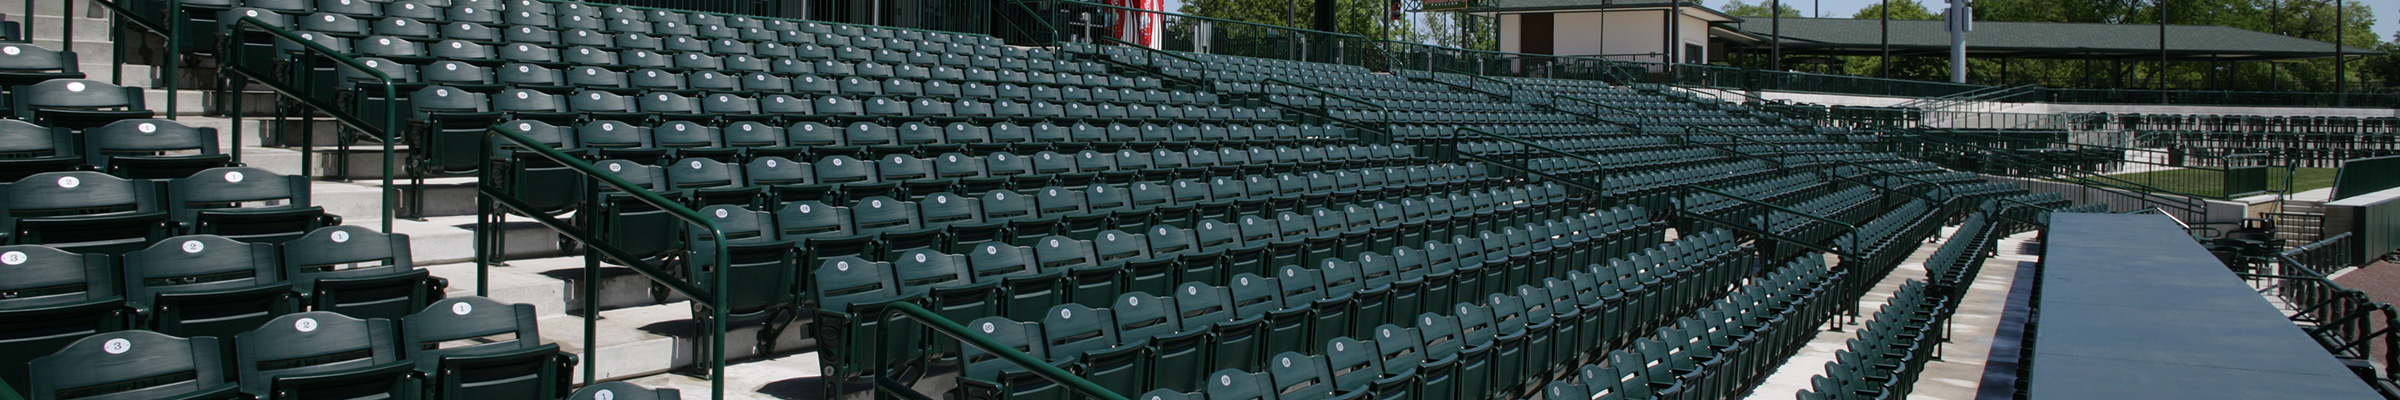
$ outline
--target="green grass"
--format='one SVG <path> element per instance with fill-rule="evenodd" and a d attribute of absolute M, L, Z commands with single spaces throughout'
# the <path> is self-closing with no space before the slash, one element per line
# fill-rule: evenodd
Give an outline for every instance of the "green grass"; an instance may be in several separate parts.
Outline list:
<path fill-rule="evenodd" d="M 2113 178 L 2180 193 L 2215 198 L 2225 198 L 2221 172 L 2213 170 L 2186 170 L 2177 170 L 2108 175 Z M 2299 168 L 2291 183 L 2296 189 L 2288 191 L 2294 193 L 2332 187 L 2337 170 L 2330 168 Z M 2285 168 L 2269 167 L 2267 189 L 2282 193 L 2285 183 Z"/>

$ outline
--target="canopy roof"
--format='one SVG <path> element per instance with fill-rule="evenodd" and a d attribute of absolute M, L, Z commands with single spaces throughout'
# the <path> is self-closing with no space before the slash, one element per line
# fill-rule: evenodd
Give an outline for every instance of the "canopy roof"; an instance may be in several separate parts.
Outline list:
<path fill-rule="evenodd" d="M 1969 58 L 2135 59 L 2156 61 L 2160 56 L 2160 25 L 2032 22 L 1999 22 L 1977 21 L 1967 36 Z M 2177 61 L 2245 61 L 2334 57 L 2336 44 L 2231 27 L 2169 24 L 2164 27 L 2166 58 Z M 1782 51 L 1786 54 L 1873 55 L 1882 53 L 1882 20 L 1871 19 L 1798 18 L 1781 18 Z M 1894 56 L 1947 55 L 1949 35 L 1942 20 L 1891 20 L 1889 38 Z M 1774 18 L 1750 17 L 1732 26 L 1738 34 L 1719 34 L 1740 46 L 1765 50 L 1777 32 Z M 2342 46 L 2341 55 L 2379 55 L 2383 52 L 2367 48 Z"/>

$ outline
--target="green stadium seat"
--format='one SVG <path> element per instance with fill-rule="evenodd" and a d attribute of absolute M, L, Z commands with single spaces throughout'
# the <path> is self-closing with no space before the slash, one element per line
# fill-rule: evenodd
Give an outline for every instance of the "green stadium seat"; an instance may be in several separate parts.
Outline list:
<path fill-rule="evenodd" d="M 187 233 L 216 235 L 248 242 L 263 243 L 278 243 L 296 238 L 316 229 L 339 224 L 339 218 L 324 212 L 322 207 L 309 205 L 309 184 L 306 177 L 278 175 L 261 169 L 249 167 L 220 167 L 198 172 L 188 177 L 169 180 L 166 184 L 168 191 L 167 207 L 175 222 L 187 228 Z M 274 206 L 242 207 L 243 203 L 283 204 Z"/>
<path fill-rule="evenodd" d="M 597 383 L 575 391 L 568 399 L 573 400 L 681 400 L 680 391 L 670 388 L 662 388 L 652 389 L 621 381 Z"/>
<path fill-rule="evenodd" d="M 806 292 L 813 296 L 814 314 L 812 337 L 819 341 L 819 352 L 824 360 L 827 399 L 839 397 L 841 393 L 861 391 L 877 377 L 886 377 L 889 371 L 900 371 L 923 356 L 921 330 L 915 321 L 886 312 L 891 304 L 919 302 L 920 298 L 908 295 L 900 288 L 891 264 L 844 256 L 825 260 L 807 281 L 811 286 Z"/>
<path fill-rule="evenodd" d="M 180 338 L 147 331 L 127 331 L 92 335 L 75 341 L 53 354 L 33 359 L 27 369 L 33 372 L 27 382 L 30 399 L 49 400 L 102 397 L 110 398 L 241 399 L 251 398 L 242 392 L 240 383 L 233 381 L 233 374 L 225 370 L 226 360 L 221 351 L 223 347 L 215 337 Z M 173 382 L 152 382 L 160 376 L 190 376 Z"/>
<path fill-rule="evenodd" d="M 0 151 L 18 155 L 16 158 L 0 159 L 0 169 L 5 169 L 0 175 L 0 182 L 12 182 L 35 173 L 69 171 L 81 168 L 85 162 L 83 157 L 76 153 L 77 143 L 67 129 L 46 127 L 19 120 L 0 120 Z"/>
<path fill-rule="evenodd" d="M 172 335 L 228 337 L 257 327 L 266 320 L 299 311 L 300 306 L 276 258 L 275 246 L 269 244 L 245 243 L 211 235 L 193 235 L 169 238 L 145 249 L 124 254 L 123 264 L 128 306 L 136 311 L 147 329 Z M 228 279 L 198 281 L 196 277 L 224 277 Z"/>
<path fill-rule="evenodd" d="M 3 184 L 7 201 L 0 204 L 0 234 L 7 234 L 9 242 L 24 244 L 43 244 L 69 251 L 115 254 L 143 247 L 173 231 L 162 201 L 151 184 L 126 180 L 95 172 L 75 171 L 36 174 L 13 183 Z"/>
<path fill-rule="evenodd" d="M 806 285 L 806 276 L 801 273 L 802 260 L 792 238 L 776 230 L 776 216 L 731 205 L 715 205 L 699 209 L 701 216 L 715 223 L 725 234 L 720 238 L 698 225 L 687 227 L 686 241 L 694 246 L 677 275 L 687 277 L 704 289 L 715 288 L 720 278 L 729 286 L 726 290 L 728 326 L 755 324 L 763 326 L 759 335 L 757 354 L 768 354 L 774 347 L 774 338 L 791 323 L 801 300 L 797 295 Z M 714 311 L 695 303 L 691 306 L 694 319 L 706 325 L 714 322 Z M 694 340 L 693 354 L 708 354 L 715 346 L 705 340 Z M 713 242 L 725 242 L 727 254 L 715 254 Z M 653 298 L 663 298 L 667 294 L 662 288 L 653 287 Z M 716 265 L 721 258 L 728 265 L 720 271 Z"/>
<path fill-rule="evenodd" d="M 235 335 L 236 363 L 243 391 L 261 399 L 299 399 L 360 396 L 398 398 L 421 398 L 423 379 L 401 351 L 399 332 L 388 319 L 361 320 L 327 312 L 307 312 L 281 316 L 267 321 L 255 330 Z"/>
<path fill-rule="evenodd" d="M 355 317 L 396 319 L 416 312 L 441 298 L 448 282 L 413 266 L 408 236 L 401 234 L 382 234 L 366 228 L 354 226 L 335 226 L 318 229 L 279 246 L 283 272 L 310 310 L 335 312 Z"/>
<path fill-rule="evenodd" d="M 169 179 L 186 177 L 205 169 L 232 165 L 230 157 L 219 151 L 218 132 L 213 128 L 194 128 L 172 120 L 138 118 L 122 120 L 80 130 L 84 139 L 82 155 L 84 162 L 103 172 L 130 179 Z"/>
<path fill-rule="evenodd" d="M 83 336 L 127 329 L 131 321 L 124 304 L 126 298 L 120 293 L 116 269 L 105 254 L 76 254 L 36 245 L 0 246 L 0 261 L 15 261 L 8 280 L 0 285 L 0 290 L 27 295 L 0 301 L 0 320 L 11 321 L 9 329 L 0 331 L 0 380 L 12 382 L 29 382 L 25 366 L 36 357 L 59 351 Z"/>
<path fill-rule="evenodd" d="M 534 398 L 556 398 L 570 391 L 575 357 L 560 351 L 557 344 L 541 344 L 533 306 L 522 304 L 505 304 L 480 297 L 462 297 L 440 301 L 418 313 L 406 316 L 401 322 L 400 344 L 428 385 L 427 399 Z M 459 347 L 443 347 L 443 342 L 502 337 L 499 341 Z"/>
<path fill-rule="evenodd" d="M 140 88 L 122 87 L 101 81 L 84 79 L 52 79 L 40 82 L 12 88 L 10 105 L 18 117 L 48 126 L 75 129 L 93 128 L 128 119 L 150 118 L 155 114 L 144 107 L 144 97 Z"/>

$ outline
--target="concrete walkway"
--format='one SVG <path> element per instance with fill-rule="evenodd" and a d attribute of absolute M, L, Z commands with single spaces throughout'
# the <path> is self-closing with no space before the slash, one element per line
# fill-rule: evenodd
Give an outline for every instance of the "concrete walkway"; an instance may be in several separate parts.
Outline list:
<path fill-rule="evenodd" d="M 1996 247 L 2001 254 L 1987 261 L 1952 318 L 1951 342 L 1942 345 L 1940 358 L 1928 362 L 1911 399 L 1970 400 L 1975 398 L 2001 317 L 2020 262 L 2032 262 L 2038 259 L 2039 248 L 2027 244 L 2039 234 L 2028 232 L 2000 239 Z M 1745 398 L 1756 400 L 1792 399 L 1798 391 L 1810 388 L 1810 378 L 1825 373 L 1825 366 L 1862 325 L 1844 325 L 1841 332 L 1822 331 L 1801 350 L 1783 364 Z M 1923 264 L 1939 247 L 1938 243 L 1928 243 L 1918 248 L 1909 258 L 1860 299 L 1862 310 L 1877 310 L 1907 281 L 1924 279 L 1927 272 Z M 1942 237 L 1947 240 L 1957 228 L 1945 226 Z"/>

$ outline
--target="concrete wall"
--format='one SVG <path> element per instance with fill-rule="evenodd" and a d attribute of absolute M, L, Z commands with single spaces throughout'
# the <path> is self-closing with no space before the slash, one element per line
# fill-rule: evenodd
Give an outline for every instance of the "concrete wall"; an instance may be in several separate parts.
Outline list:
<path fill-rule="evenodd" d="M 1618 41 L 1610 38 L 1644 37 L 1639 35 L 1612 35 L 1609 29 L 1610 21 L 1606 13 L 1560 13 L 1555 16 L 1556 38 L 1553 45 L 1556 52 L 1563 55 L 1580 55 L 1611 54 L 1606 46 L 1630 44 L 1628 43 L 1610 43 Z"/>
<path fill-rule="evenodd" d="M 2365 257 L 2377 257 L 2400 249 L 2400 189 L 2389 189 L 2324 204 L 2325 217 L 2323 234 L 2329 237 L 2343 233 L 2350 233 L 2356 236 Z"/>
<path fill-rule="evenodd" d="M 1612 12 L 1568 12 L 1554 13 L 1553 52 L 1558 55 L 1581 55 L 1667 53 L 1678 49 L 1669 49 L 1660 34 L 1666 31 L 1665 10 L 1628 10 Z M 1522 52 L 1521 14 L 1500 14 L 1500 50 L 1504 52 Z M 1679 28 L 1681 42 L 1702 46 L 1701 59 L 1707 60 L 1707 21 L 1690 15 L 1683 15 Z M 1675 58 L 1616 56 L 1611 59 L 1652 62 L 1681 61 Z"/>
<path fill-rule="evenodd" d="M 1513 53 L 1522 52 L 1522 18 L 1520 14 L 1501 14 L 1498 20 L 1498 26 L 1501 33 L 1499 47 L 1500 51 Z"/>

